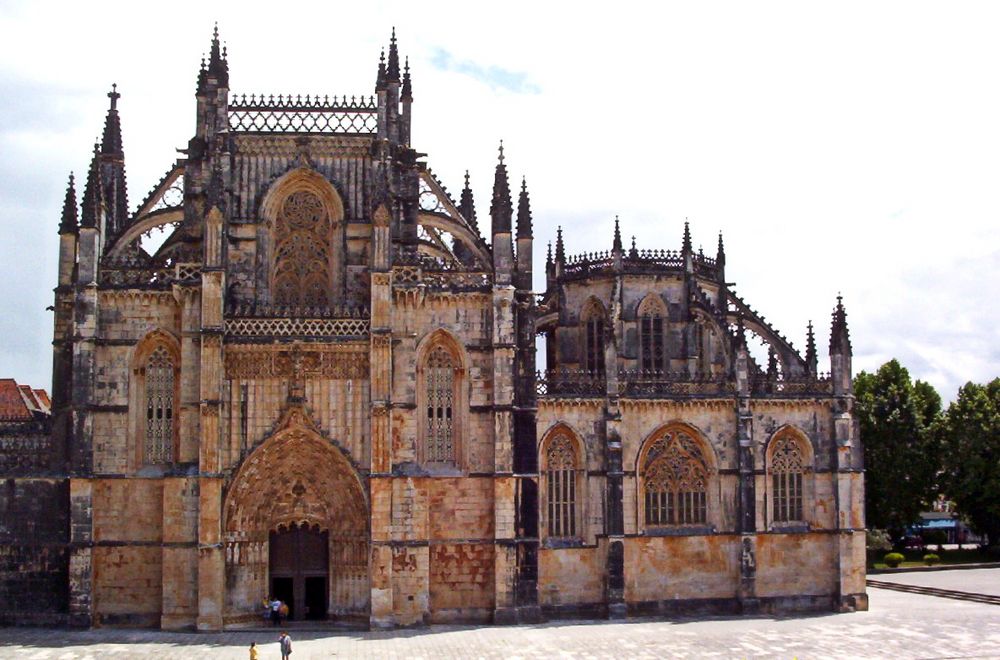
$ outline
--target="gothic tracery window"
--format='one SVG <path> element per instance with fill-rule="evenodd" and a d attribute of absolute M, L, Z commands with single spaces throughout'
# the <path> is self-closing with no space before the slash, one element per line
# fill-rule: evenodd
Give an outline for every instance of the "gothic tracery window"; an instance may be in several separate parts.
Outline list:
<path fill-rule="evenodd" d="M 563 433 L 553 438 L 549 443 L 545 454 L 546 504 L 547 534 L 551 537 L 577 537 L 577 514 L 576 454 L 572 440 Z"/>
<path fill-rule="evenodd" d="M 159 346 L 150 353 L 145 366 L 145 433 L 144 454 L 145 462 L 151 464 L 172 462 L 173 458 L 175 370 L 170 354 L 164 346 Z"/>
<path fill-rule="evenodd" d="M 305 190 L 300 190 L 289 195 L 282 205 L 275 224 L 275 244 L 272 275 L 272 296 L 274 304 L 296 306 L 328 306 L 331 296 L 330 237 L 331 223 L 322 201 L 316 194 Z"/>
<path fill-rule="evenodd" d="M 643 472 L 643 486 L 645 498 L 645 524 L 651 526 L 668 526 L 707 523 L 708 467 L 698 442 L 682 429 L 670 429 L 654 442 L 646 454 Z"/>
<path fill-rule="evenodd" d="M 640 305 L 639 312 L 640 368 L 644 372 L 660 372 L 665 370 L 666 366 L 664 347 L 664 310 L 658 300 L 649 297 Z"/>
<path fill-rule="evenodd" d="M 584 346 L 583 369 L 593 375 L 603 375 L 605 368 L 604 347 L 604 338 L 605 330 L 603 309 L 597 302 L 592 302 L 585 310 L 582 316 L 584 335 Z"/>
<path fill-rule="evenodd" d="M 774 438 L 771 453 L 770 468 L 772 479 L 772 515 L 775 522 L 803 521 L 803 475 L 806 463 L 802 445 L 792 433 L 784 433 Z"/>
<path fill-rule="evenodd" d="M 445 347 L 438 345 L 429 352 L 425 369 L 425 409 L 426 416 L 425 439 L 425 459 L 429 462 L 452 463 L 455 459 L 454 443 L 455 403 L 455 366 L 451 355 Z"/>

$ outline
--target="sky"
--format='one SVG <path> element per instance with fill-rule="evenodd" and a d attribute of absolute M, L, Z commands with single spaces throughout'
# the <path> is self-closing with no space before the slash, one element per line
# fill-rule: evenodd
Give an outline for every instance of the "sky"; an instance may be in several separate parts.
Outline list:
<path fill-rule="evenodd" d="M 633 235 L 639 248 L 679 249 L 685 220 L 690 221 L 694 244 L 713 256 L 719 231 L 725 236 L 728 276 L 738 294 L 803 351 L 807 321 L 814 322 L 824 370 L 832 309 L 840 292 L 848 313 L 856 371 L 872 370 L 893 357 L 951 401 L 960 385 L 1000 377 L 1000 115 L 1000 2 L 499 2 L 172 2 L 165 6 L 134 2 L 0 2 L 0 293 L 0 376 L 48 389 L 51 383 L 52 294 L 57 272 L 57 226 L 69 171 L 84 179 L 92 145 L 102 128 L 111 84 L 117 82 L 131 206 L 135 207 L 172 164 L 194 131 L 196 76 L 215 21 L 228 48 L 233 93 L 372 94 L 379 52 L 396 26 L 401 54 L 410 58 L 414 93 L 412 143 L 456 198 L 468 168 L 485 227 L 498 143 L 502 138 L 513 186 L 526 176 L 534 215 L 536 278 L 540 287 L 546 244 L 562 225 L 568 254 L 610 249 L 616 214 L 627 243 Z"/>

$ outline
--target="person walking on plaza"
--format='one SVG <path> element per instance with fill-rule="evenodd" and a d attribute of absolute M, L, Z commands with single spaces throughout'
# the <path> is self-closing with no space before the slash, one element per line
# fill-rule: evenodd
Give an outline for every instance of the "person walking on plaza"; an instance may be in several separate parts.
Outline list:
<path fill-rule="evenodd" d="M 290 637 L 286 631 L 282 631 L 279 637 L 279 643 L 281 652 L 282 660 L 288 660 L 292 652 L 292 646 Z"/>
<path fill-rule="evenodd" d="M 249 649 L 249 660 L 259 660 L 259 652 L 256 646 L 255 642 L 251 642 Z"/>

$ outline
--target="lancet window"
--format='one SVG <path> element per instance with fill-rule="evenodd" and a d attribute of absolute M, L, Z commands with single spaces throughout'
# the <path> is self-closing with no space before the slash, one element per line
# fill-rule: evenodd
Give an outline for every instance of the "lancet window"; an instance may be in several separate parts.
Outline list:
<path fill-rule="evenodd" d="M 577 526 L 577 460 L 575 448 L 572 439 L 561 433 L 550 440 L 546 449 L 545 456 L 546 508 L 547 532 L 549 537 L 574 537 L 578 535 Z"/>
<path fill-rule="evenodd" d="M 703 524 L 707 521 L 708 466 L 699 443 L 683 429 L 669 429 L 654 441 L 646 454 L 643 473 L 645 524 L 649 526 L 665 526 Z"/>
<path fill-rule="evenodd" d="M 169 463 L 173 461 L 175 369 L 170 353 L 163 346 L 159 346 L 150 353 L 145 366 L 145 433 L 144 454 L 145 462 L 150 464 Z"/>
<path fill-rule="evenodd" d="M 426 417 L 425 438 L 425 458 L 428 462 L 451 463 L 455 461 L 454 433 L 455 417 L 455 367 L 452 356 L 444 346 L 438 345 L 429 352 L 425 369 L 425 413 Z"/>
<path fill-rule="evenodd" d="M 644 300 L 639 309 L 640 370 L 647 372 L 663 372 L 666 368 L 666 363 L 664 347 L 664 323 L 665 311 L 661 302 L 651 295 Z"/>
<path fill-rule="evenodd" d="M 774 522 L 791 522 L 803 520 L 803 476 L 806 470 L 806 457 L 801 441 L 793 433 L 782 433 L 773 440 L 770 455 L 770 468 L 772 483 L 772 516 Z"/>
<path fill-rule="evenodd" d="M 272 274 L 272 298 L 275 305 L 325 307 L 331 303 L 331 261 L 330 246 L 331 222 L 322 200 L 310 190 L 300 190 L 290 194 L 284 201 L 275 221 L 275 244 Z"/>
<path fill-rule="evenodd" d="M 585 308 L 582 318 L 584 337 L 583 346 L 584 344 L 583 369 L 593 375 L 603 374 L 605 369 L 604 347 L 605 322 L 604 311 L 600 304 L 593 301 Z"/>

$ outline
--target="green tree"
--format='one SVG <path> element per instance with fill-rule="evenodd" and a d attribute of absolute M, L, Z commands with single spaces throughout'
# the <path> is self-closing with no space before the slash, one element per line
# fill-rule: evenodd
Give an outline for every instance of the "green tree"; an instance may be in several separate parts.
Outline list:
<path fill-rule="evenodd" d="M 912 384 L 908 371 L 894 359 L 881 366 L 874 374 L 862 372 L 853 380 L 857 414 L 864 451 L 866 475 L 866 516 L 868 528 L 886 528 L 897 538 L 902 536 L 909 525 L 917 522 L 920 512 L 927 509 L 937 493 L 936 478 L 940 470 L 939 455 L 934 428 L 940 416 L 941 400 L 933 387 L 920 381 Z"/>
<path fill-rule="evenodd" d="M 944 468 L 942 483 L 945 492 L 978 533 L 987 535 L 990 544 L 1000 543 L 1000 377 L 985 385 L 969 383 L 960 388 L 957 398 L 949 407 L 941 425 L 941 439 L 943 444 Z"/>

